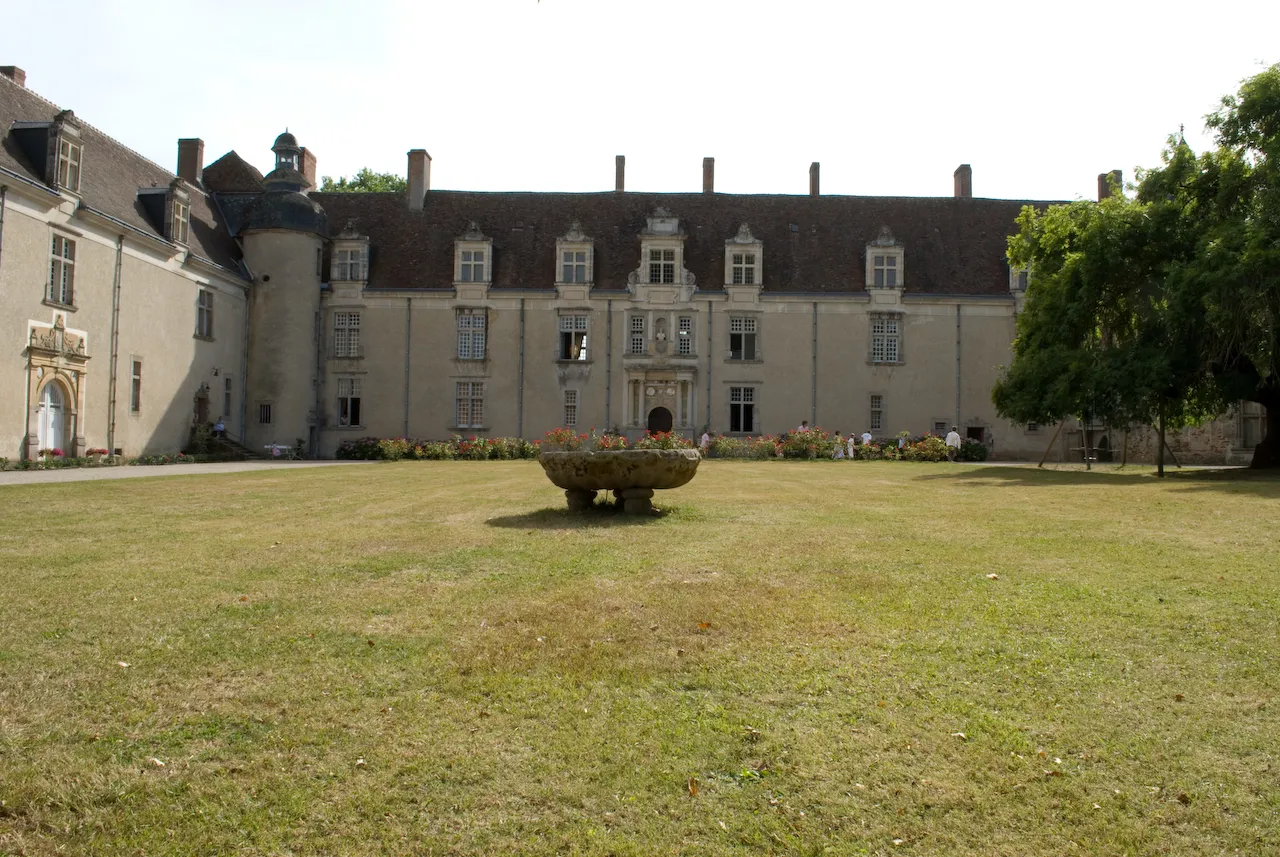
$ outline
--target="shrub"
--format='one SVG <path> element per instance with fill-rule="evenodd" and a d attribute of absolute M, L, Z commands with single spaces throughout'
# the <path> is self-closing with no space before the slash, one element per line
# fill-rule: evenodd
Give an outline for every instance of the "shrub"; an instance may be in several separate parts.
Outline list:
<path fill-rule="evenodd" d="M 690 449 L 694 448 L 693 440 L 671 432 L 646 432 L 645 436 L 638 440 L 634 445 L 634 449 Z"/>
<path fill-rule="evenodd" d="M 411 446 L 407 438 L 400 437 L 392 439 L 385 439 L 378 441 L 379 458 L 386 460 L 395 461 L 405 458 L 409 453 Z"/>
<path fill-rule="evenodd" d="M 593 429 L 591 433 L 591 443 L 596 450 L 624 450 L 628 448 L 628 443 L 625 437 L 620 434 L 608 432 L 599 432 Z"/>
<path fill-rule="evenodd" d="M 834 451 L 834 441 L 830 435 L 819 427 L 814 427 L 804 431 L 790 432 L 781 442 L 782 456 L 786 458 L 810 459 L 823 458 L 831 458 Z"/>
<path fill-rule="evenodd" d="M 347 460 L 374 460 L 380 458 L 379 439 L 374 437 L 366 437 L 356 440 L 342 441 L 335 454 L 335 458 Z"/>
<path fill-rule="evenodd" d="M 988 448 L 984 443 L 968 438 L 963 438 L 958 452 L 957 459 L 964 461 L 985 461 L 988 457 Z"/>
<path fill-rule="evenodd" d="M 579 449 L 588 439 L 588 434 L 578 434 L 574 429 L 563 427 L 548 431 L 545 435 L 544 444 L 558 447 L 561 451 L 573 451 Z"/>
<path fill-rule="evenodd" d="M 713 437 L 709 446 L 709 453 L 716 458 L 747 458 L 749 453 L 749 439 L 724 436 Z"/>

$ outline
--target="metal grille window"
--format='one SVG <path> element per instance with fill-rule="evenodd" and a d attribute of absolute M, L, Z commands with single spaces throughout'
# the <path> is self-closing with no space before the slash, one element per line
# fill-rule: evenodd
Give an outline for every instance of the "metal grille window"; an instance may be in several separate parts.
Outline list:
<path fill-rule="evenodd" d="M 259 406 L 258 420 L 259 424 L 272 424 L 272 405 L 269 403 L 260 403 Z"/>
<path fill-rule="evenodd" d="M 58 183 L 60 187 L 73 192 L 79 192 L 82 154 L 82 146 L 63 138 L 60 142 L 58 164 Z"/>
<path fill-rule="evenodd" d="M 560 345 L 559 352 L 559 360 L 587 361 L 587 328 L 588 320 L 586 315 L 566 315 L 559 318 Z"/>
<path fill-rule="evenodd" d="M 651 249 L 649 253 L 649 283 L 675 283 L 675 249 Z"/>
<path fill-rule="evenodd" d="M 685 316 L 678 319 L 678 340 L 677 351 L 679 355 L 687 356 L 693 354 L 693 340 L 692 317 Z"/>
<path fill-rule="evenodd" d="M 756 255 L 752 253 L 733 253 L 732 258 L 732 284 L 754 284 L 756 280 Z"/>
<path fill-rule="evenodd" d="M 643 354 L 645 347 L 645 320 L 643 316 L 635 315 L 630 318 L 629 353 L 635 355 Z"/>
<path fill-rule="evenodd" d="M 564 426 L 569 427 L 576 427 L 578 419 L 578 391 L 574 390 L 564 390 Z"/>
<path fill-rule="evenodd" d="M 334 312 L 334 351 L 335 357 L 358 357 L 360 353 L 360 326 L 361 318 L 359 312 Z"/>
<path fill-rule="evenodd" d="M 171 239 L 177 243 L 184 244 L 188 243 L 189 217 L 189 206 L 175 199 L 172 208 Z"/>
<path fill-rule="evenodd" d="M 339 281 L 356 281 L 365 279 L 364 252 L 362 248 L 344 250 L 338 250 L 336 254 L 337 258 L 333 279 Z"/>
<path fill-rule="evenodd" d="M 898 282 L 898 256 L 887 255 L 873 255 L 873 282 L 876 287 L 896 287 Z"/>
<path fill-rule="evenodd" d="M 457 357 L 463 360 L 485 360 L 486 318 L 482 311 L 476 313 L 461 313 L 457 316 L 458 336 L 458 344 Z"/>
<path fill-rule="evenodd" d="M 754 409 L 755 405 L 754 397 L 755 387 L 730 387 L 730 432 L 749 433 L 755 431 Z"/>
<path fill-rule="evenodd" d="M 73 302 L 74 289 L 75 241 L 54 234 L 52 239 L 50 284 L 49 289 L 49 300 L 70 306 Z"/>
<path fill-rule="evenodd" d="M 584 251 L 562 251 L 562 283 L 588 283 L 588 254 Z"/>
<path fill-rule="evenodd" d="M 213 338 L 213 292 L 206 289 L 200 289 L 198 293 L 197 320 L 196 334 L 201 337 L 208 338 Z"/>
<path fill-rule="evenodd" d="M 870 431 L 875 432 L 883 431 L 883 396 L 878 394 L 872 394 L 870 397 Z"/>
<path fill-rule="evenodd" d="M 483 421 L 483 398 L 484 382 L 456 382 L 455 415 L 457 428 L 481 428 Z"/>
<path fill-rule="evenodd" d="M 459 254 L 460 258 L 459 269 L 459 282 L 486 282 L 485 271 L 485 258 L 486 252 L 482 250 L 462 250 Z"/>
<path fill-rule="evenodd" d="M 343 426 L 361 426 L 361 380 L 357 378 L 338 378 L 338 425 Z"/>
<path fill-rule="evenodd" d="M 933 429 L 932 434 L 939 437 L 944 437 L 947 432 L 947 425 L 945 421 L 935 421 L 933 424 Z"/>
<path fill-rule="evenodd" d="M 732 316 L 730 320 L 730 360 L 757 360 L 757 321 L 754 317 L 740 316 Z"/>
<path fill-rule="evenodd" d="M 872 318 L 871 357 L 873 363 L 900 363 L 900 343 L 899 322 L 897 318 L 881 316 Z"/>
<path fill-rule="evenodd" d="M 139 414 L 141 406 L 142 374 L 142 362 L 139 360 L 131 360 L 131 367 L 130 412 Z"/>

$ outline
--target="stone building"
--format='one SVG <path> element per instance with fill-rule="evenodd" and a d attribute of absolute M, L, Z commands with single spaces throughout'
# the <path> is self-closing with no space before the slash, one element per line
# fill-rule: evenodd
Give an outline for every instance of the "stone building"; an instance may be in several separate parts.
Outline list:
<path fill-rule="evenodd" d="M 26 89 L 20 70 L 0 72 L 0 334 L 10 342 L 9 368 L 0 371 L 0 454 L 32 456 L 46 446 L 119 448 L 126 454 L 177 450 L 194 422 L 223 418 L 230 435 L 252 448 L 300 441 L 311 455 L 330 456 L 343 440 L 367 435 L 442 438 L 454 433 L 538 437 L 555 426 L 614 428 L 635 438 L 647 429 L 745 434 L 778 433 L 808 423 L 881 436 L 949 429 L 989 442 L 999 457 L 1040 457 L 1051 434 L 1045 427 L 1013 425 L 997 418 L 989 393 L 1006 362 L 1027 277 L 1005 263 L 1005 241 L 1026 201 L 974 198 L 969 165 L 955 170 L 952 196 L 937 198 L 823 196 L 815 162 L 806 195 L 717 194 L 713 159 L 705 159 L 702 193 L 627 193 L 623 157 L 617 158 L 615 190 L 599 193 L 480 193 L 431 189 L 428 152 L 408 152 L 409 193 L 315 193 L 316 157 L 285 132 L 274 143 L 275 168 L 264 176 L 233 151 L 205 167 L 200 140 L 180 140 L 175 176 Z"/>

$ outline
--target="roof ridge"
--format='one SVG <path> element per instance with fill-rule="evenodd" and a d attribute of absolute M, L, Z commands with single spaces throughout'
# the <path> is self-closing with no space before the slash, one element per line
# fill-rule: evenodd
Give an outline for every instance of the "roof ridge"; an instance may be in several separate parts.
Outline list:
<path fill-rule="evenodd" d="M 76 120 L 84 126 L 91 129 L 104 138 L 122 149 L 163 172 L 173 178 L 177 178 L 176 173 L 172 172 L 101 129 L 76 113 Z M 24 85 L 20 85 L 5 75 L 0 75 L 0 79 L 4 80 L 9 84 L 16 87 L 26 94 L 35 98 L 59 111 L 69 110 L 45 97 L 35 90 Z"/>

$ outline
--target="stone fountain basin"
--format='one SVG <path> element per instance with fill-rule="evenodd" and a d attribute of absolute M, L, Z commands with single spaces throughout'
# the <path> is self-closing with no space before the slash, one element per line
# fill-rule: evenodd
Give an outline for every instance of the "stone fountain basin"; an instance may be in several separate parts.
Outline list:
<path fill-rule="evenodd" d="M 537 458 L 551 482 L 566 491 L 591 492 L 602 490 L 622 491 L 629 489 L 643 489 L 656 490 L 676 488 L 685 485 L 694 477 L 702 457 L 696 449 L 655 449 L 648 450 L 542 452 Z"/>

